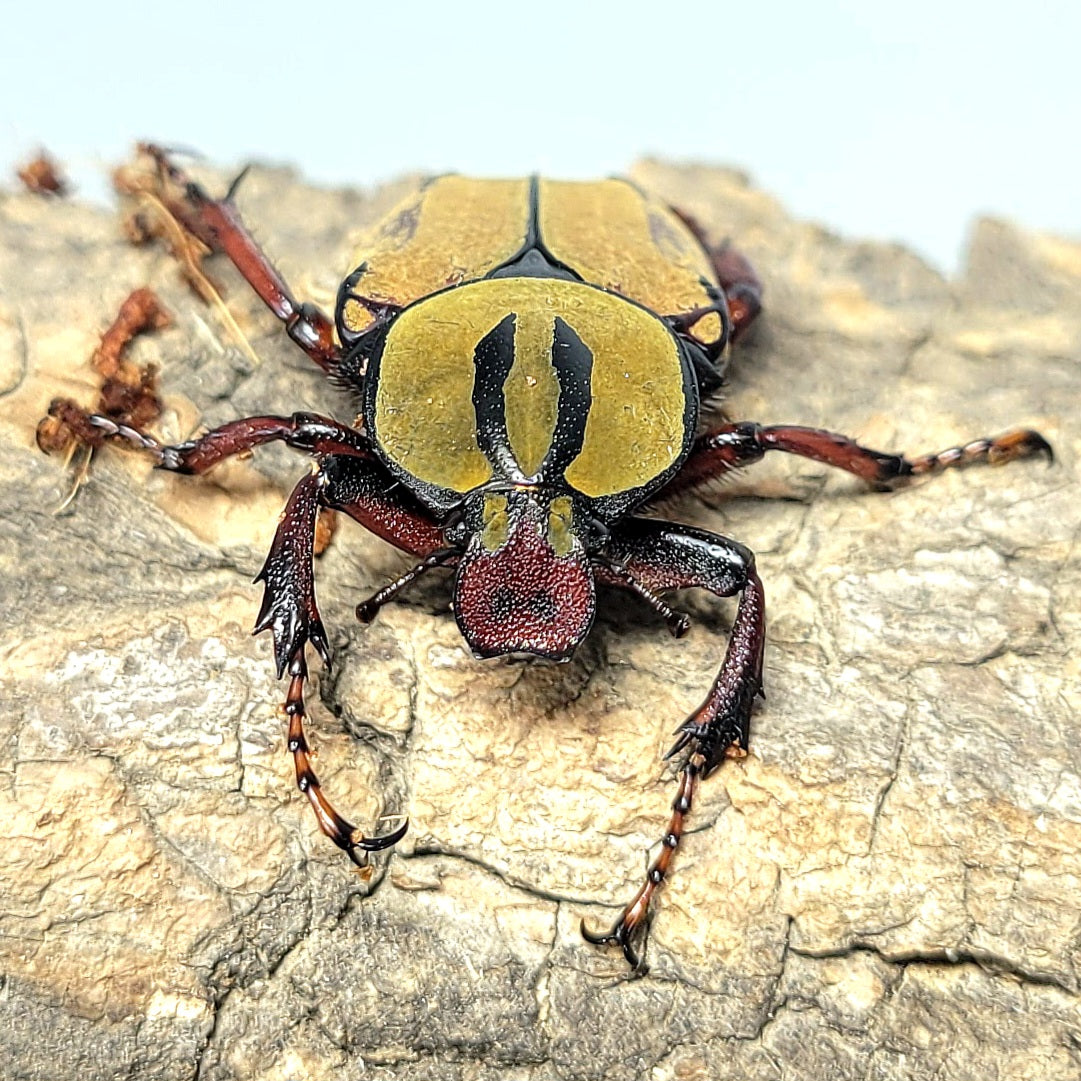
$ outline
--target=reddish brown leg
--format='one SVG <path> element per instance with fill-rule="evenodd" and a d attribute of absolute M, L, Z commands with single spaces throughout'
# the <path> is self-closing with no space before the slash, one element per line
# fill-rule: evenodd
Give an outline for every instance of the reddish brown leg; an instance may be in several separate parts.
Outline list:
<path fill-rule="evenodd" d="M 367 853 L 387 849 L 399 841 L 409 829 L 407 820 L 391 833 L 375 838 L 368 838 L 358 832 L 351 822 L 340 815 L 322 792 L 321 785 L 310 763 L 310 750 L 303 726 L 303 721 L 306 714 L 303 693 L 307 672 L 306 663 L 302 651 L 290 664 L 290 683 L 284 708 L 288 719 L 288 746 L 294 756 L 297 784 L 301 791 L 307 796 L 316 816 L 321 831 L 345 851 L 354 864 L 362 868 L 367 866 Z"/>
<path fill-rule="evenodd" d="M 326 636 L 315 600 L 312 560 L 316 521 L 320 505 L 320 477 L 310 473 L 296 486 L 284 509 L 269 555 L 256 579 L 265 583 L 264 599 L 254 632 L 272 629 L 279 679 L 288 667 L 290 681 L 283 709 L 288 719 L 288 746 L 294 757 L 297 783 L 310 802 L 321 830 L 346 852 L 357 866 L 366 866 L 368 852 L 387 848 L 405 835 L 407 822 L 389 835 L 370 839 L 359 833 L 351 823 L 339 814 L 324 794 L 319 780 L 312 767 L 310 748 L 304 729 L 304 685 L 308 675 L 304 647 L 309 640 L 329 667 L 330 657 Z"/>
<path fill-rule="evenodd" d="M 303 478 L 294 489 L 283 512 L 268 556 L 256 580 L 264 582 L 264 596 L 254 633 L 271 629 L 279 677 L 288 670 L 290 681 L 284 708 L 289 721 L 288 742 L 294 757 L 298 787 L 308 796 L 321 830 L 359 866 L 365 866 L 368 852 L 389 848 L 406 834 L 407 821 L 385 837 L 367 838 L 338 813 L 324 794 L 312 766 L 310 748 L 304 730 L 304 685 L 308 675 L 304 648 L 310 641 L 329 669 L 331 659 L 326 634 L 318 609 L 314 589 L 313 548 L 317 518 L 321 508 L 341 509 L 366 524 L 379 520 L 381 534 L 408 551 L 414 552 L 439 530 L 433 521 L 391 500 L 386 494 L 394 485 L 377 462 L 357 457 L 329 456 L 317 471 Z"/>
<path fill-rule="evenodd" d="M 292 448 L 316 455 L 337 454 L 371 458 L 370 444 L 361 432 L 318 414 L 296 413 L 288 417 L 269 415 L 238 419 L 206 433 L 199 438 L 178 444 L 166 445 L 133 427 L 115 422 L 111 418 L 96 414 L 86 415 L 86 423 L 105 437 L 121 440 L 151 453 L 156 459 L 158 468 L 185 474 L 203 474 L 227 458 L 247 452 L 263 444 L 280 441 Z"/>
<path fill-rule="evenodd" d="M 343 510 L 407 552 L 428 557 L 433 555 L 427 546 L 437 537 L 442 548 L 442 534 L 438 525 L 419 508 L 412 508 L 387 494 L 395 486 L 380 464 L 370 459 L 334 455 L 327 457 L 316 471 L 304 477 L 296 486 L 283 511 L 267 558 L 255 580 L 264 582 L 264 595 L 254 633 L 271 629 L 279 678 L 310 641 L 328 667 L 330 663 L 328 644 L 315 599 L 313 553 L 316 524 L 320 509 Z"/>
<path fill-rule="evenodd" d="M 446 546 L 443 526 L 436 520 L 380 467 L 376 468 L 353 457 L 332 456 L 323 461 L 320 472 L 324 480 L 323 500 L 327 507 L 344 512 L 371 532 L 406 552 L 425 559 Z"/>
<path fill-rule="evenodd" d="M 748 260 L 726 240 L 719 244 L 713 243 L 705 230 L 696 219 L 678 208 L 672 207 L 674 211 L 695 236 L 708 255 L 718 280 L 726 295 L 731 322 L 730 340 L 735 341 L 743 334 L 762 310 L 763 285 Z"/>
<path fill-rule="evenodd" d="M 1039 454 L 1052 458 L 1051 445 L 1036 431 L 1019 429 L 991 438 L 984 438 L 938 453 L 910 459 L 869 449 L 842 435 L 817 429 L 794 426 L 761 426 L 751 421 L 727 425 L 698 438 L 684 466 L 662 493 L 666 496 L 760 461 L 767 451 L 777 450 L 818 461 L 851 472 L 876 488 L 885 489 L 898 480 L 980 462 L 996 465 Z"/>
<path fill-rule="evenodd" d="M 255 580 L 264 582 L 264 597 L 254 632 L 271 629 L 279 679 L 288 670 L 290 682 L 284 706 L 289 722 L 288 743 L 295 760 L 297 783 L 313 807 L 321 830 L 359 866 L 366 866 L 367 853 L 391 847 L 406 833 L 408 822 L 383 837 L 367 838 L 337 812 L 324 794 L 311 764 L 311 752 L 304 730 L 304 685 L 307 678 L 305 646 L 310 642 L 329 668 L 330 650 L 314 592 L 313 551 L 320 509 L 342 509 L 380 535 L 408 551 L 427 556 L 432 548 L 442 546 L 442 530 L 403 496 L 393 501 L 386 495 L 395 488 L 392 480 L 375 460 L 362 433 L 319 415 L 299 413 L 289 416 L 259 416 L 233 421 L 184 444 L 165 445 L 136 429 L 96 414 L 84 417 L 90 430 L 106 437 L 124 440 L 153 454 L 161 468 L 183 473 L 205 473 L 223 460 L 274 440 L 323 458 L 319 470 L 304 477 L 292 493 L 283 512 L 268 557 Z"/>
<path fill-rule="evenodd" d="M 763 287 L 749 261 L 738 251 L 726 242 L 718 246 L 707 247 L 716 275 L 726 294 L 732 326 L 731 341 L 737 341 L 762 310 Z"/>
<path fill-rule="evenodd" d="M 325 371 L 331 371 L 341 359 L 331 320 L 313 304 L 298 302 L 283 279 L 244 225 L 232 200 L 240 178 L 233 184 L 224 199 L 216 200 L 174 164 L 164 149 L 153 145 L 144 145 L 139 148 L 154 159 L 165 178 L 183 190 L 184 201 L 164 199 L 170 212 L 192 233 L 213 251 L 224 253 L 271 311 L 282 321 L 290 338 Z"/>
<path fill-rule="evenodd" d="M 649 968 L 639 956 L 636 949 L 638 939 L 644 936 L 648 926 L 649 909 L 653 896 L 663 883 L 668 873 L 671 862 L 683 834 L 685 820 L 691 811 L 694 796 L 705 762 L 702 753 L 694 753 L 689 756 L 680 773 L 680 781 L 667 830 L 662 839 L 661 851 L 650 866 L 646 878 L 611 929 L 601 933 L 590 931 L 582 920 L 580 929 L 583 939 L 595 945 L 615 945 L 620 947 L 626 960 L 637 975 L 645 975 Z"/>
<path fill-rule="evenodd" d="M 723 663 L 704 703 L 678 728 L 679 736 L 666 757 L 687 753 L 680 771 L 680 783 L 661 851 L 647 872 L 646 879 L 614 925 L 604 933 L 591 932 L 582 924 L 582 934 L 590 943 L 619 946 L 627 962 L 639 973 L 646 971 L 637 951 L 637 942 L 645 933 L 652 898 L 664 881 L 681 838 L 699 779 L 708 775 L 728 757 L 742 756 L 748 744 L 750 715 L 755 695 L 762 693 L 762 661 L 764 645 L 764 595 L 751 552 L 731 540 L 699 530 L 643 519 L 630 519 L 614 527 L 606 554 L 630 578 L 650 593 L 696 586 L 723 596 L 742 595 Z"/>

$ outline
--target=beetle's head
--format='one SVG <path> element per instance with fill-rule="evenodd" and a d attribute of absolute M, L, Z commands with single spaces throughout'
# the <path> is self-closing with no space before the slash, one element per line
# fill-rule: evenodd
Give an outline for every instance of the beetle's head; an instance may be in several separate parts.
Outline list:
<path fill-rule="evenodd" d="M 510 488 L 480 493 L 466 507 L 462 525 L 467 541 L 457 568 L 454 591 L 454 609 L 458 625 L 474 655 L 483 658 L 515 653 L 531 654 L 555 660 L 567 660 L 589 630 L 594 617 L 596 594 L 593 570 L 578 532 L 571 498 L 563 494 L 552 495 L 536 489 Z"/>

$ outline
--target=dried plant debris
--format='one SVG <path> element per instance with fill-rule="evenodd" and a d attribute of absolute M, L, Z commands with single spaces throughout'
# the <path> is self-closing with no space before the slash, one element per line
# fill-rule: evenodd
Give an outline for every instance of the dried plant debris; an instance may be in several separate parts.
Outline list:
<path fill-rule="evenodd" d="M 218 249 L 213 235 L 185 201 L 186 185 L 159 148 L 140 144 L 135 161 L 114 170 L 113 188 L 129 205 L 122 219 L 122 229 L 132 245 L 141 246 L 161 240 L 179 263 L 182 276 L 196 295 L 219 313 L 231 336 L 254 363 L 259 364 L 259 358 L 223 300 L 225 290 L 221 283 L 209 275 L 204 265 L 207 258 Z M 231 186 L 226 200 L 231 200 L 244 174 L 240 173 Z"/>
<path fill-rule="evenodd" d="M 17 175 L 27 191 L 39 195 L 57 197 L 63 197 L 70 193 L 70 184 L 64 176 L 57 163 L 45 150 L 39 150 L 34 158 L 17 169 Z"/>
<path fill-rule="evenodd" d="M 338 513 L 332 509 L 322 508 L 316 522 L 313 546 L 313 555 L 318 557 L 324 554 L 332 542 L 337 531 L 339 523 Z"/>
<path fill-rule="evenodd" d="M 142 368 L 125 358 L 130 343 L 139 335 L 160 329 L 170 324 L 169 316 L 152 290 L 140 288 L 131 293 L 122 304 L 113 322 L 105 332 L 91 359 L 92 366 L 102 379 L 99 401 L 94 411 L 122 424 L 140 427 L 153 423 L 161 414 L 162 406 L 157 390 L 157 370 L 152 364 Z M 39 423 L 36 434 L 38 446 L 44 451 L 52 453 L 68 453 L 79 445 L 95 449 L 105 441 L 104 432 L 89 421 L 90 412 L 69 398 L 55 398 L 50 405 L 48 415 Z"/>

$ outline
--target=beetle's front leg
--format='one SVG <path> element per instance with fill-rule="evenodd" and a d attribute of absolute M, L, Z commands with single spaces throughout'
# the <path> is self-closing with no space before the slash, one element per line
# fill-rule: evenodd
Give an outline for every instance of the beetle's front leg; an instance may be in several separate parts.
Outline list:
<path fill-rule="evenodd" d="M 326 633 L 317 606 L 314 587 L 313 554 L 316 523 L 320 508 L 341 509 L 401 548 L 417 555 L 431 555 L 430 546 L 442 541 L 442 530 L 420 510 L 387 494 L 396 487 L 378 463 L 361 457 L 336 455 L 328 457 L 295 487 L 281 516 L 269 554 L 256 579 L 264 583 L 264 596 L 254 633 L 271 630 L 279 679 L 287 670 L 290 680 L 284 708 L 288 719 L 288 746 L 294 757 L 298 787 L 308 797 L 322 831 L 359 866 L 366 866 L 367 853 L 391 847 L 406 833 L 408 822 L 383 837 L 369 838 L 359 834 L 353 825 L 338 813 L 324 794 L 312 766 L 310 747 L 304 729 L 304 688 L 308 673 L 304 647 L 311 642 L 328 668 L 331 662 Z"/>
<path fill-rule="evenodd" d="M 254 633 L 271 629 L 279 678 L 288 670 L 290 681 L 284 705 L 288 726 L 288 747 L 294 757 L 297 785 L 308 798 L 322 832 L 343 849 L 357 866 L 367 866 L 367 853 L 390 847 L 406 833 L 407 822 L 386 836 L 368 839 L 335 809 L 325 794 L 311 763 L 311 750 L 304 729 L 305 710 L 304 689 L 308 674 L 304 646 L 310 641 L 329 668 L 330 655 L 325 632 L 316 603 L 312 560 L 316 522 L 321 504 L 322 477 L 315 471 L 301 480 L 291 495 L 281 517 L 268 557 L 255 580 L 264 582 L 264 596 Z"/>
<path fill-rule="evenodd" d="M 651 864 L 646 879 L 611 929 L 603 933 L 589 932 L 583 923 L 582 934 L 590 943 L 618 945 L 635 971 L 645 971 L 635 946 L 645 931 L 651 900 L 665 878 L 681 838 L 699 780 L 713 771 L 727 757 L 741 756 L 747 749 L 751 709 L 756 695 L 762 693 L 762 663 L 765 635 L 763 590 L 751 551 L 731 540 L 699 530 L 646 519 L 629 519 L 613 529 L 606 554 L 627 576 L 652 593 L 697 586 L 721 596 L 741 595 L 723 664 L 705 701 L 680 725 L 678 738 L 666 757 L 685 753 L 678 789 L 660 853 Z M 598 568 L 598 576 L 622 585 L 626 583 Z"/>

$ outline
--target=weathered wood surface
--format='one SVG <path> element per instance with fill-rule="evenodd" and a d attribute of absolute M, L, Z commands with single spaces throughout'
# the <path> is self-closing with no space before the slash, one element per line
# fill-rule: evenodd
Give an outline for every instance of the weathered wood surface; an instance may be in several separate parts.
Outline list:
<path fill-rule="evenodd" d="M 129 290 L 150 283 L 173 313 L 173 327 L 138 343 L 135 358 L 160 364 L 169 408 L 159 429 L 169 439 L 243 414 L 314 409 L 352 415 L 226 267 L 213 266 L 262 363 L 254 365 L 180 280 L 167 253 L 129 247 L 110 212 L 18 194 L 0 196 L 0 520 L 3 776 L 0 792 L 0 1076 L 16 1079 L 344 1078 L 417 1079 L 1081 1078 L 1081 673 L 1081 484 L 1081 246 L 988 221 L 976 225 L 965 274 L 948 283 L 905 249 L 847 241 L 791 218 L 734 173 L 643 164 L 636 176 L 748 251 L 767 281 L 767 315 L 734 364 L 727 412 L 742 419 L 828 425 L 882 448 L 923 452 L 1022 423 L 1044 430 L 1060 458 L 951 474 L 883 496 L 808 462 L 770 459 L 727 487 L 671 508 L 674 517 L 728 533 L 756 549 L 769 603 L 768 700 L 755 716 L 753 754 L 707 781 L 649 942 L 650 977 L 625 983 L 622 962 L 581 942 L 578 921 L 609 922 L 641 878 L 646 847 L 659 839 L 674 786 L 660 759 L 674 726 L 701 697 L 719 661 L 731 606 L 689 595 L 695 630 L 679 643 L 629 598 L 607 595 L 596 629 L 573 662 L 563 667 L 472 662 L 447 611 L 448 584 L 434 575 L 364 630 L 351 617 L 356 601 L 406 564 L 389 548 L 346 522 L 319 567 L 321 597 L 338 664 L 311 695 L 319 770 L 338 805 L 368 827 L 382 813 L 408 812 L 412 830 L 367 885 L 319 832 L 291 777 L 267 639 L 248 637 L 260 594 L 252 584 L 287 489 L 308 465 L 271 449 L 199 481 L 157 474 L 133 453 L 102 452 L 73 504 L 56 514 L 71 477 L 33 447 L 33 427 L 54 394 L 94 399 L 88 355 Z M 395 193 L 316 192 L 284 173 L 257 169 L 241 193 L 245 214 L 298 291 L 325 298 L 337 282 L 342 237 L 389 204 Z"/>

